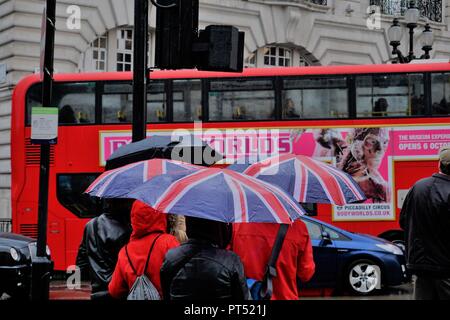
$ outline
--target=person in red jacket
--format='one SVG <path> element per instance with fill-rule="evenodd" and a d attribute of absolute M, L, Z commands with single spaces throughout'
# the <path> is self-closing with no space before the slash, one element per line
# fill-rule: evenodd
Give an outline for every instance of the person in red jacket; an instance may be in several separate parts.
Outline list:
<path fill-rule="evenodd" d="M 147 269 L 145 273 L 151 282 L 154 284 L 162 298 L 162 292 L 160 280 L 160 270 L 166 254 L 170 249 L 177 247 L 180 244 L 174 236 L 166 233 L 167 227 L 167 215 L 159 212 L 139 201 L 135 201 L 132 208 L 131 215 L 132 234 L 129 242 L 127 246 L 129 257 L 137 273 L 142 274 L 143 269 L 151 246 L 154 240 L 159 236 L 155 243 Z M 119 299 L 126 298 L 137 277 L 129 262 L 125 250 L 125 246 L 119 251 L 118 261 L 108 288 L 110 295 L 114 298 Z"/>
<path fill-rule="evenodd" d="M 303 282 L 309 281 L 315 272 L 315 264 L 313 258 L 312 247 L 309 235 L 306 226 L 301 220 L 296 220 L 289 228 L 286 234 L 281 251 L 276 264 L 277 276 L 273 280 L 273 291 L 272 300 L 297 300 L 299 295 L 297 284 L 297 277 Z M 277 224 L 261 223 L 243 223 L 233 225 L 232 250 L 240 257 L 244 266 L 246 277 L 257 280 L 263 280 L 268 263 L 279 227 Z"/>

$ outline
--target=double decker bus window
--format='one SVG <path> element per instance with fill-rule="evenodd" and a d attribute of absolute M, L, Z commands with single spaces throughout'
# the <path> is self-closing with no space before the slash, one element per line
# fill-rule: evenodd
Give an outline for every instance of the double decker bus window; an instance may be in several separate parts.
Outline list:
<path fill-rule="evenodd" d="M 210 82 L 209 101 L 209 120 L 214 121 L 231 121 L 254 120 L 268 120 L 275 119 L 275 93 L 272 79 L 234 79 L 230 80 L 214 80 Z"/>
<path fill-rule="evenodd" d="M 287 120 L 291 119 L 336 118 L 344 118 L 348 117 L 348 96 L 347 81 L 346 77 L 320 77 L 316 78 L 304 78 L 284 79 L 283 83 L 282 100 L 282 118 Z"/>
<path fill-rule="evenodd" d="M 432 111 L 433 115 L 450 115 L 450 73 L 438 73 L 436 74 L 432 74 L 431 79 L 432 101 Z"/>
<path fill-rule="evenodd" d="M 91 218 L 101 213 L 101 201 L 84 193 L 84 192 L 89 186 L 99 175 L 94 173 L 81 174 L 77 173 L 78 174 L 59 174 L 57 177 L 57 198 L 60 203 L 73 214 L 80 218 Z"/>
<path fill-rule="evenodd" d="M 156 122 L 167 122 L 167 102 L 165 90 L 165 85 L 164 81 L 151 81 L 148 88 L 147 93 L 147 122 L 155 123 Z"/>
<path fill-rule="evenodd" d="M 173 80 L 173 121 L 178 122 L 185 122 L 200 121 L 202 116 L 201 95 L 201 80 Z"/>
<path fill-rule="evenodd" d="M 132 119 L 132 83 L 105 83 L 103 87 L 102 98 L 102 123 L 131 123 Z"/>
<path fill-rule="evenodd" d="M 376 117 L 399 116 L 423 115 L 426 113 L 424 93 L 424 89 L 423 74 L 384 74 L 380 75 L 356 76 L 357 113 L 357 117 Z"/>
<path fill-rule="evenodd" d="M 54 83 L 52 91 L 52 99 L 51 106 L 59 107 L 59 124 L 63 125 L 96 123 L 95 114 L 95 82 L 80 82 L 78 83 Z M 27 125 L 29 125 L 31 120 L 31 109 L 32 107 L 41 105 L 42 86 L 41 82 L 31 87 L 27 94 Z"/>

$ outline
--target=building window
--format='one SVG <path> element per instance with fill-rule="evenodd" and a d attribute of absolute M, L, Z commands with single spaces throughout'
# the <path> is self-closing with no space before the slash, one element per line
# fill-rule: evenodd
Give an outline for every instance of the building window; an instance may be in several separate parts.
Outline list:
<path fill-rule="evenodd" d="M 245 59 L 245 67 L 253 68 L 256 67 L 257 59 L 256 61 L 257 56 L 257 52 L 255 52 L 251 54 Z"/>
<path fill-rule="evenodd" d="M 117 61 L 116 63 L 117 67 L 117 71 L 132 71 L 133 43 L 133 29 L 118 29 L 117 32 Z"/>
<path fill-rule="evenodd" d="M 310 66 L 310 64 L 306 58 L 301 55 L 300 54 L 299 62 L 299 66 L 304 66 L 302 67 L 309 66 Z"/>
<path fill-rule="evenodd" d="M 291 64 L 292 50 L 280 47 L 268 47 L 264 48 L 264 65 L 267 66 L 279 66 L 286 67 L 291 66 Z"/>
<path fill-rule="evenodd" d="M 92 55 L 93 65 L 95 71 L 107 71 L 107 41 L 108 39 L 106 35 L 98 38 L 92 42 L 90 46 L 92 51 Z"/>

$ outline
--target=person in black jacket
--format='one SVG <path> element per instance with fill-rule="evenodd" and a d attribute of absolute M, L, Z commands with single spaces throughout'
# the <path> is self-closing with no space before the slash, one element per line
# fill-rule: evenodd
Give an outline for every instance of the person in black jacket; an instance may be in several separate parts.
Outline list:
<path fill-rule="evenodd" d="M 85 227 L 84 231 L 83 238 L 80 244 L 76 260 L 76 265 L 80 268 L 81 274 L 83 279 L 90 279 L 92 291 L 91 299 L 108 299 L 108 285 L 110 281 L 116 265 L 119 251 L 129 240 L 131 234 L 130 217 L 130 211 L 133 200 L 123 199 L 107 199 L 104 213 L 88 222 Z"/>
<path fill-rule="evenodd" d="M 248 300 L 248 290 L 241 260 L 235 253 L 225 249 L 231 241 L 232 233 L 231 224 L 190 217 L 186 217 L 186 229 L 189 240 L 180 246 L 169 251 L 166 256 L 160 272 L 164 300 Z"/>
<path fill-rule="evenodd" d="M 441 149 L 439 153 L 439 166 L 440 172 L 417 182 L 406 196 L 400 215 L 400 226 L 405 231 L 407 243 L 407 265 L 411 272 L 417 276 L 415 283 L 414 294 L 416 299 L 450 299 L 450 171 L 450 146 Z"/>

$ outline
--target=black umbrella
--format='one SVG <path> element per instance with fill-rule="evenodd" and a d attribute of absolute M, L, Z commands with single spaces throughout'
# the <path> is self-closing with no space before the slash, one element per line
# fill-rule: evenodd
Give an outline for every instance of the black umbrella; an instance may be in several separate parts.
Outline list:
<path fill-rule="evenodd" d="M 181 136 L 172 136 L 154 135 L 149 138 L 122 146 L 112 154 L 106 162 L 106 170 L 114 169 L 135 162 L 157 158 L 177 160 L 199 165 L 209 166 L 222 159 L 222 155 L 217 152 L 213 149 L 205 142 L 191 135 Z"/>

